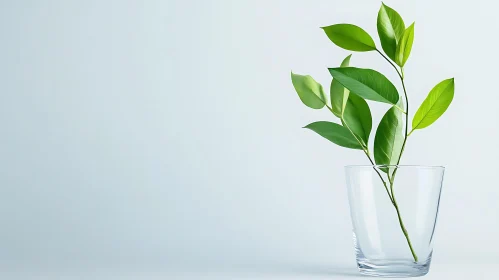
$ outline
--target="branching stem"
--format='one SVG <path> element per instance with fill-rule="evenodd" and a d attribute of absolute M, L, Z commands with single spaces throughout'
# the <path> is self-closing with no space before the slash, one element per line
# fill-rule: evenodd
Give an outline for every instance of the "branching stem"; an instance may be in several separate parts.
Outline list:
<path fill-rule="evenodd" d="M 368 147 L 361 141 L 358 138 L 353 132 L 346 122 L 345 122 L 343 117 L 340 117 L 341 120 L 345 127 L 347 128 L 357 141 L 362 147 L 365 154 L 370 162 L 373 166 L 373 168 L 378 175 L 383 184 L 392 204 L 394 203 L 388 187 L 388 185 L 381 174 L 377 168 L 376 170 L 375 164 L 370 155 L 370 153 Z M 325 106 L 334 114 L 332 108 L 326 103 L 328 102 L 324 102 Z"/>
<path fill-rule="evenodd" d="M 402 155 L 403 154 L 408 137 L 412 132 L 408 133 L 408 126 L 409 122 L 408 119 L 409 114 L 408 97 L 404 81 L 404 75 L 403 68 L 398 69 L 397 66 L 380 51 L 377 48 L 376 50 L 396 71 L 401 81 L 405 98 L 405 111 L 397 105 L 393 105 L 405 114 L 405 128 L 404 139 L 396 166 L 392 174 L 389 168 L 387 168 L 387 174 L 389 186 L 377 168 L 370 155 L 367 143 L 363 143 L 353 132 L 343 118 L 341 119 L 345 126 L 355 138 L 363 150 L 383 184 L 391 202 L 395 209 L 401 229 L 406 239 L 415 262 L 417 262 L 418 258 L 413 247 L 402 219 L 399 207 L 396 200 L 393 187 L 395 178 Z M 332 108 L 324 101 L 325 106 L 334 114 Z"/>
<path fill-rule="evenodd" d="M 408 134 L 409 118 L 409 105 L 407 91 L 405 85 L 404 78 L 404 74 L 403 67 L 400 67 L 400 71 L 394 63 L 388 59 L 380 50 L 376 50 L 396 71 L 401 81 L 405 98 L 405 130 L 403 143 L 401 149 L 397 163 L 394 170 L 390 176 L 390 169 L 387 170 L 388 180 L 389 178 L 391 196 L 390 198 L 395 209 L 397 213 L 397 215 L 401 229 L 407 241 L 408 245 L 410 249 L 415 262 L 417 262 L 418 258 L 413 247 L 408 233 L 403 222 L 398 204 L 396 200 L 393 188 L 396 174 L 400 163 L 403 152 L 404 152 L 408 136 L 413 132 L 413 130 Z"/>

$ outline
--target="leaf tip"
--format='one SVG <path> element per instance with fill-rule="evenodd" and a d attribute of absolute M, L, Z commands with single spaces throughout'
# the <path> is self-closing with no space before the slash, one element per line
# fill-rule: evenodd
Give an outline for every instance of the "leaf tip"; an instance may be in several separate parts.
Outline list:
<path fill-rule="evenodd" d="M 450 82 L 448 83 L 454 84 L 454 77 L 448 79 L 444 80 Z"/>

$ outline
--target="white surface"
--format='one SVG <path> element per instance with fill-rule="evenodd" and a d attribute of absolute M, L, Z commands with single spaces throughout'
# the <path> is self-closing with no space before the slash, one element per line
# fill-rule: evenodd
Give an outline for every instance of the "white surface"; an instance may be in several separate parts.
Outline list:
<path fill-rule="evenodd" d="M 338 262 L 353 267 L 354 262 L 343 165 L 368 163 L 361 152 L 339 148 L 301 127 L 313 121 L 333 119 L 327 112 L 304 108 L 292 88 L 289 71 L 310 74 L 327 87 L 330 76 L 325 68 L 338 65 L 349 52 L 338 49 L 318 27 L 340 22 L 359 24 L 376 38 L 376 15 L 381 2 L 364 0 L 210 1 L 61 1 L 1 1 L 0 6 L 0 125 L 2 132 L 0 139 L 0 264 L 9 269 L 40 275 L 44 269 L 63 280 L 97 265 L 118 278 L 134 270 L 132 263 L 147 264 L 144 274 L 176 266 L 192 271 L 223 273 L 224 267 L 250 266 L 248 274 L 227 271 L 229 279 L 292 278 L 332 278 Z M 417 20 L 414 49 L 405 70 L 413 114 L 433 85 L 450 76 L 456 79 L 456 97 L 448 112 L 432 126 L 411 136 L 402 162 L 406 164 L 446 165 L 447 169 L 435 244 L 435 258 L 443 265 L 434 265 L 429 277 L 437 279 L 460 277 L 492 279 L 493 267 L 499 263 L 498 188 L 497 179 L 498 139 L 497 80 L 497 5 L 490 1 L 412 1 L 386 1 L 402 14 L 407 23 Z M 377 68 L 397 84 L 393 70 L 375 53 L 353 53 L 352 66 Z M 376 122 L 387 108 L 383 104 L 372 104 Z M 276 264 L 294 264 L 290 270 Z M 270 267 L 261 271 L 251 267 Z"/>
<path fill-rule="evenodd" d="M 221 280 L 242 279 L 275 280 L 283 279 L 294 280 L 309 279 L 313 280 L 332 279 L 367 279 L 371 278 L 360 275 L 352 265 L 328 264 L 295 263 L 297 264 L 269 264 L 265 266 L 256 266 L 224 268 L 198 268 L 185 271 L 177 270 L 173 272 L 157 266 L 140 267 L 128 266 L 88 267 L 55 267 L 26 271 L 22 269 L 16 270 L 3 270 L 0 274 L 5 279 L 41 280 L 58 279 L 88 279 L 99 280 L 118 279 L 123 280 L 148 279 L 152 280 L 161 279 L 189 280 L 194 279 Z M 497 279 L 497 265 L 492 263 L 454 263 L 435 263 L 429 274 L 423 277 L 413 279 L 423 279 L 427 280 L 438 279 Z M 409 279 L 407 278 L 390 278 L 394 279 Z"/>

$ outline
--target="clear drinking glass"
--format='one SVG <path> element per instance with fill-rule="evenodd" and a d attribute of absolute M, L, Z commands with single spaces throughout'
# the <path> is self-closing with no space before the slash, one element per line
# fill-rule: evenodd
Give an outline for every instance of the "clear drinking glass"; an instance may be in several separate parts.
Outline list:
<path fill-rule="evenodd" d="M 409 277 L 422 276 L 428 273 L 431 261 L 433 246 L 433 241 L 444 173 L 444 167 L 438 166 L 370 166 L 346 166 L 346 177 L 353 229 L 353 237 L 358 267 L 361 274 L 373 276 L 394 277 Z"/>

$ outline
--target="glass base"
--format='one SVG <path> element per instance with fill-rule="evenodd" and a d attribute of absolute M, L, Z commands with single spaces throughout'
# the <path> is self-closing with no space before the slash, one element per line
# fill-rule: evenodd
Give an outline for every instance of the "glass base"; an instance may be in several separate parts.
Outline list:
<path fill-rule="evenodd" d="M 404 260 L 372 260 L 361 258 L 357 259 L 357 263 L 359 270 L 361 274 L 369 276 L 384 277 L 417 277 L 426 275 L 428 273 L 431 261 L 431 257 L 424 262 L 420 262 L 416 263 L 414 261 Z"/>

